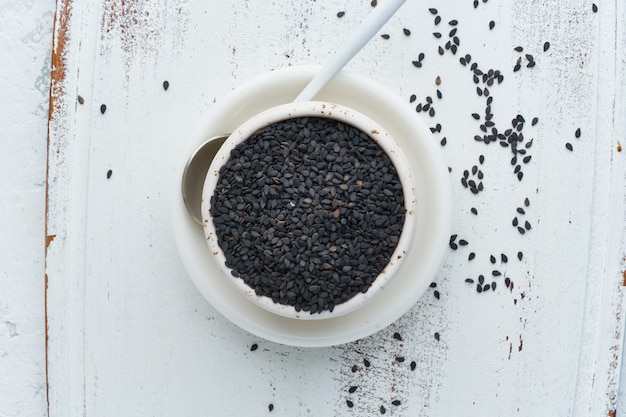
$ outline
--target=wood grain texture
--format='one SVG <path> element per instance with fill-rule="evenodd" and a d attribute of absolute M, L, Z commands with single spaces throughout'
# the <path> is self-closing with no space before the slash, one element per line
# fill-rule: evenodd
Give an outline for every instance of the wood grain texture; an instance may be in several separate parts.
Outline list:
<path fill-rule="evenodd" d="M 447 139 L 442 151 L 451 171 L 455 206 L 453 232 L 470 243 L 448 253 L 432 288 L 402 319 L 371 337 L 334 348 L 298 349 L 257 339 L 220 317 L 192 286 L 178 257 L 169 226 L 170 183 L 187 136 L 205 112 L 239 84 L 273 68 L 323 62 L 371 8 L 370 1 L 269 1 L 62 1 L 58 3 L 55 52 L 62 63 L 50 118 L 47 235 L 55 237 L 47 248 L 50 415 L 215 415 L 234 416 L 270 413 L 274 415 L 378 415 L 382 405 L 390 415 L 435 416 L 445 415 L 602 416 L 615 411 L 623 337 L 624 155 L 616 146 L 624 131 L 624 114 L 623 7 L 617 0 L 603 3 L 595 13 L 589 1 L 517 2 L 408 2 L 381 32 L 390 36 L 374 38 L 347 67 L 378 80 L 414 107 L 431 97 L 436 113 L 416 112 L 435 131 L 434 140 Z M 488 86 L 493 120 L 500 133 L 514 129 L 521 114 L 527 154 L 517 156 L 525 177 L 518 181 L 509 147 L 473 141 L 485 119 L 486 96 L 475 91 Z M 462 173 L 475 165 L 484 171 L 484 190 L 476 196 L 461 184 Z M 487 86 L 469 67 L 473 62 L 484 72 L 500 70 L 505 80 Z M 481 294 L 463 280 L 481 275 L 498 288 Z M 532 226 L 523 236 L 511 224 L 514 217 Z M 456 56 L 444 45 L 456 35 L 460 39 Z M 470 53 L 471 63 L 463 66 L 458 59 Z M 411 63 L 425 53 L 420 69 Z M 505 276 L 514 282 L 508 289 L 504 283 Z"/>
<path fill-rule="evenodd" d="M 27 416 L 39 417 L 47 415 L 46 390 L 43 265 L 44 257 L 44 218 L 47 111 L 52 24 L 55 4 L 54 0 L 16 2 L 0 0 L 0 122 L 3 127 L 0 142 L 0 189 L 2 193 L 0 209 L 0 233 L 3 238 L 0 243 L 0 414 L 4 417 Z"/>

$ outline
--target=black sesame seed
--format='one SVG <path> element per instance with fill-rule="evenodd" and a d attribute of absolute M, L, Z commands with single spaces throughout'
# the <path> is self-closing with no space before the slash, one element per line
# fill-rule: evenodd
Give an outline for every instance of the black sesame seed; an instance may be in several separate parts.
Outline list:
<path fill-rule="evenodd" d="M 410 368 L 413 372 L 416 368 L 416 361 L 412 361 L 410 364 Z"/>
<path fill-rule="evenodd" d="M 496 289 L 496 283 L 495 281 L 491 283 L 491 288 L 494 292 Z"/>
<path fill-rule="evenodd" d="M 164 90 L 167 91 L 169 87 L 169 82 L 166 80 L 165 80 L 162 85 Z"/>
<path fill-rule="evenodd" d="M 479 214 L 478 213 L 476 208 L 473 207 L 469 210 L 475 215 Z"/>
<path fill-rule="evenodd" d="M 531 68 L 535 66 L 536 64 L 536 62 L 534 61 L 530 61 L 526 66 L 526 67 Z"/>
<path fill-rule="evenodd" d="M 482 291 L 483 289 L 483 293 L 484 292 L 488 291 L 491 287 L 491 286 L 489 283 L 484 285 Z"/>
<path fill-rule="evenodd" d="M 429 12 L 434 15 L 437 15 L 438 12 L 436 8 L 429 8 Z"/>
<path fill-rule="evenodd" d="M 398 357 L 397 358 L 396 356 L 395 361 L 399 363 L 403 363 L 405 360 L 405 358 L 401 356 Z"/>
<path fill-rule="evenodd" d="M 351 408 L 355 405 L 354 404 L 351 400 L 347 399 L 346 401 L 346 405 L 350 408 Z"/>
<path fill-rule="evenodd" d="M 83 103 L 84 105 L 84 100 L 82 96 L 78 95 L 77 97 L 78 103 L 82 105 Z"/>
<path fill-rule="evenodd" d="M 420 68 L 422 67 L 422 63 L 419 61 L 412 61 L 412 63 L 415 67 Z"/>
<path fill-rule="evenodd" d="M 441 38 L 442 34 L 441 36 L 441 33 L 437 32 L 433 32 L 433 36 L 436 38 Z"/>
<path fill-rule="evenodd" d="M 395 400 L 391 402 L 392 405 L 397 406 L 401 405 L 401 401 L 399 400 Z"/>
<path fill-rule="evenodd" d="M 241 202 L 236 199 L 241 196 L 241 190 L 236 184 L 253 183 L 256 188 L 258 181 L 256 177 L 251 181 L 242 177 L 244 173 L 235 167 L 242 164 L 246 153 L 240 149 L 250 149 L 250 154 L 263 161 L 265 157 L 276 160 L 275 164 L 270 163 L 264 167 L 268 174 L 267 182 L 280 175 L 278 169 L 287 169 L 292 165 L 301 171 L 306 171 L 307 181 L 311 182 L 307 165 L 299 163 L 286 164 L 281 141 L 274 139 L 268 139 L 269 147 L 279 153 L 275 157 L 258 145 L 262 137 L 262 132 L 276 132 L 276 124 L 258 132 L 242 144 L 242 148 L 236 148 L 225 167 L 232 167 L 221 172 L 219 181 L 224 180 L 231 191 L 227 194 L 216 192 L 212 198 L 228 204 L 215 204 L 211 206 L 219 215 L 212 214 L 214 219 L 220 216 L 232 219 L 242 218 L 236 222 L 236 227 L 242 227 L 243 235 L 235 230 L 230 232 L 237 234 L 236 238 L 230 240 L 222 239 L 224 251 L 227 255 L 227 262 L 234 266 L 230 268 L 237 272 L 246 283 L 257 291 L 264 291 L 260 295 L 271 297 L 274 302 L 291 305 L 313 314 L 325 310 L 333 311 L 334 307 L 360 292 L 365 292 L 382 269 L 388 261 L 382 262 L 382 257 L 374 270 L 367 266 L 368 249 L 372 254 L 382 241 L 392 245 L 395 250 L 395 241 L 399 235 L 394 236 L 374 234 L 361 235 L 365 228 L 360 225 L 358 230 L 342 229 L 341 234 L 335 231 L 340 222 L 346 220 L 338 204 L 352 200 L 349 193 L 342 194 L 344 185 L 348 191 L 348 185 L 337 183 L 337 195 L 333 199 L 337 204 L 321 210 L 316 209 L 307 217 L 307 208 L 298 206 L 302 210 L 304 220 L 291 221 L 294 238 L 289 238 L 288 235 L 276 236 L 277 241 L 282 241 L 282 252 L 276 250 L 274 242 L 267 238 L 267 245 L 260 243 L 255 247 L 254 240 L 263 241 L 259 237 L 268 234 L 267 230 L 256 226 L 255 219 L 264 216 L 275 218 L 281 211 L 275 209 L 276 203 L 282 199 L 295 199 L 291 190 L 281 195 L 281 188 L 271 188 L 264 182 L 265 196 L 253 196 L 247 201 Z M 376 148 L 368 148 L 369 141 L 363 142 L 363 132 L 354 131 L 344 124 L 339 131 L 335 121 L 327 119 L 309 118 L 304 120 L 300 119 L 292 119 L 282 124 L 285 128 L 280 135 L 288 138 L 295 135 L 293 129 L 302 133 L 300 141 L 297 137 L 291 140 L 292 151 L 286 153 L 288 158 L 298 154 L 298 148 L 306 151 L 311 157 L 312 167 L 325 167 L 330 160 L 328 156 L 336 157 L 333 153 L 327 152 L 328 146 L 317 145 L 319 149 L 315 149 L 315 141 L 307 139 L 302 132 L 337 133 L 342 132 L 346 133 L 351 131 L 354 137 L 350 139 L 337 138 L 334 146 L 349 151 L 353 147 L 373 156 L 385 152 Z M 339 249 L 328 254 L 326 260 L 315 252 L 316 262 L 310 262 L 307 266 L 308 270 L 303 270 L 299 258 L 303 252 L 298 252 L 298 246 L 288 244 L 298 236 L 307 236 L 311 239 L 316 236 L 327 245 L 331 245 L 340 239 L 350 236 L 350 241 L 361 236 L 367 244 L 343 248 L 336 244 Z M 337 272 L 348 277 L 356 277 L 336 284 L 332 280 L 334 259 L 346 259 L 364 257 L 363 265 L 345 265 Z M 389 202 L 385 201 L 385 208 L 390 203 L 396 213 L 404 215 L 403 204 L 394 198 L 392 190 L 398 188 L 399 180 L 395 181 L 390 175 L 394 187 L 385 186 L 382 182 L 373 185 L 391 197 Z M 318 174 L 316 182 L 320 185 L 302 186 L 305 195 L 330 193 L 331 186 L 326 184 L 323 175 Z M 310 285 L 304 280 L 291 279 L 292 285 L 285 287 L 281 278 L 313 273 L 320 277 L 319 284 Z M 227 233 L 233 226 L 227 221 L 216 225 L 217 232 Z M 315 220 L 316 216 L 320 216 L 320 222 L 326 227 L 307 226 L 306 219 Z M 284 181 L 278 181 L 284 188 L 290 187 L 288 176 Z M 362 215 L 368 211 L 355 206 L 355 214 Z M 250 207 L 250 211 L 246 213 L 241 211 L 247 203 Z M 301 250 L 307 255 L 311 250 L 304 245 Z M 381 225 L 386 224 L 387 219 L 375 219 Z M 374 212 L 383 210 L 383 206 L 372 207 Z M 316 162 L 313 155 L 320 155 L 324 158 Z M 347 165 L 335 163 L 335 168 L 342 168 Z M 401 230 L 401 223 L 397 223 L 394 229 Z M 260 274 L 265 278 L 265 283 L 257 278 Z M 232 209 L 241 204 L 242 209 Z M 268 274 L 268 268 L 281 268 L 272 270 Z M 246 238 L 247 233 L 253 233 L 251 237 Z M 377 226 L 372 219 L 371 227 Z M 375 204 L 377 200 L 366 199 Z M 286 228 L 288 223 L 281 219 Z M 347 163 L 351 158 L 345 157 Z M 301 173 L 295 170 L 294 175 Z M 266 207 L 260 206 L 261 201 Z M 356 170 L 352 175 L 357 176 Z M 330 198 L 327 204 L 331 205 Z"/>
<path fill-rule="evenodd" d="M 566 149 L 570 150 L 568 151 L 573 151 L 573 147 L 571 143 L 566 143 L 565 145 Z"/>
<path fill-rule="evenodd" d="M 107 172 L 106 177 L 108 179 L 110 179 L 112 175 L 112 171 L 110 168 Z"/>
<path fill-rule="evenodd" d="M 388 34 L 381 34 L 381 38 L 386 39 L 384 40 L 390 39 L 390 35 Z"/>
<path fill-rule="evenodd" d="M 381 404 L 379 411 L 380 409 L 380 414 L 385 414 L 386 412 L 386 408 L 382 405 Z"/>
<path fill-rule="evenodd" d="M 592 11 L 595 13 L 597 13 L 598 9 L 598 7 L 594 2 L 592 5 Z"/>
<path fill-rule="evenodd" d="M 416 100 L 416 95 L 414 94 L 412 94 L 409 99 L 409 102 L 412 103 Z"/>
<path fill-rule="evenodd" d="M 270 403 L 268 406 L 269 413 L 270 412 L 272 412 L 274 408 L 274 405 Z"/>
<path fill-rule="evenodd" d="M 503 252 L 501 255 L 501 261 L 502 263 L 506 263 L 508 262 L 508 258 Z"/>
<path fill-rule="evenodd" d="M 534 126 L 538 123 L 539 119 L 536 117 L 535 116 L 532 120 L 531 125 Z"/>
<path fill-rule="evenodd" d="M 520 226 L 520 227 L 517 228 L 518 232 L 523 235 L 524 233 L 525 235 L 525 230 L 524 228 Z"/>
<path fill-rule="evenodd" d="M 581 134 L 581 129 L 579 128 L 577 128 L 575 132 L 575 136 L 576 138 L 580 138 Z"/>
<path fill-rule="evenodd" d="M 482 286 L 479 284 L 477 284 L 476 289 L 477 292 L 480 293 L 482 292 Z"/>
<path fill-rule="evenodd" d="M 439 300 L 440 299 L 440 295 L 439 291 L 435 290 L 433 293 L 434 297 Z"/>
<path fill-rule="evenodd" d="M 518 260 L 520 260 L 520 262 L 523 258 L 523 252 L 519 251 L 517 254 Z"/>
<path fill-rule="evenodd" d="M 493 276 L 501 276 L 501 272 L 497 270 L 493 270 L 492 273 Z"/>
<path fill-rule="evenodd" d="M 531 224 L 527 221 L 525 221 L 525 225 L 524 226 L 526 230 L 530 230 L 531 228 Z"/>
<path fill-rule="evenodd" d="M 490 255 L 490 262 L 493 264 L 497 263 L 496 262 L 496 258 L 492 255 Z"/>
<path fill-rule="evenodd" d="M 482 285 L 484 283 L 484 279 L 485 279 L 483 275 L 482 274 L 478 276 L 478 283 Z"/>
<path fill-rule="evenodd" d="M 527 207 L 529 207 L 530 203 L 530 201 L 528 197 L 526 197 L 524 201 L 524 205 Z"/>
<path fill-rule="evenodd" d="M 353 365 L 351 368 L 351 372 L 354 373 L 356 373 L 358 369 L 358 366 L 357 365 Z"/>
<path fill-rule="evenodd" d="M 550 42 L 548 42 L 546 41 L 543 46 L 543 51 L 546 52 L 550 47 Z"/>
<path fill-rule="evenodd" d="M 102 115 L 103 114 L 106 112 L 107 106 L 104 104 L 103 103 L 100 107 L 100 111 Z"/>
<path fill-rule="evenodd" d="M 396 332 L 393 334 L 393 338 L 397 340 L 402 341 L 402 335 L 401 337 L 400 333 Z M 432 288 L 432 283 L 431 286 Z"/>
<path fill-rule="evenodd" d="M 512 225 L 515 227 L 519 226 L 518 225 L 518 219 L 519 218 L 515 217 L 512 222 Z"/>
<path fill-rule="evenodd" d="M 359 387 L 355 386 L 351 386 L 348 391 L 350 393 L 354 393 L 357 389 Z"/>
<path fill-rule="evenodd" d="M 494 22 L 493 20 L 489 22 L 489 29 L 492 30 L 495 26 L 495 20 Z"/>
<path fill-rule="evenodd" d="M 372 365 L 371 364 L 369 360 L 365 358 L 364 357 L 363 362 L 365 367 L 368 368 Z"/>
<path fill-rule="evenodd" d="M 467 283 L 473 284 L 475 281 L 471 278 L 466 278 L 465 281 Z"/>
<path fill-rule="evenodd" d="M 258 349 L 258 345 L 259 344 L 255 343 L 251 345 L 250 350 L 251 351 L 256 351 Z"/>
<path fill-rule="evenodd" d="M 458 24 L 458 21 L 454 19 L 448 22 L 450 24 L 448 25 L 455 26 Z"/>
<path fill-rule="evenodd" d="M 475 257 L 476 256 L 474 252 L 471 252 L 468 257 L 468 261 L 470 261 L 474 259 Z"/>
<path fill-rule="evenodd" d="M 515 47 L 514 50 L 518 52 L 522 52 L 523 51 L 523 47 L 519 46 Z"/>
<path fill-rule="evenodd" d="M 345 15 L 345 11 L 341 11 L 337 13 L 337 17 L 340 18 L 341 18 Z"/>
<path fill-rule="evenodd" d="M 508 288 L 510 285 L 511 281 L 509 277 L 506 277 L 504 281 L 506 287 Z"/>
<path fill-rule="evenodd" d="M 523 208 L 519 207 L 515 210 L 520 214 L 525 214 L 525 210 Z"/>
<path fill-rule="evenodd" d="M 404 27 L 403 32 L 406 36 L 410 36 L 411 35 L 411 31 L 409 29 L 405 28 Z"/>
<path fill-rule="evenodd" d="M 472 113 L 472 117 L 477 120 L 480 119 L 480 115 L 477 113 Z"/>
<path fill-rule="evenodd" d="M 468 245 L 468 242 L 466 240 L 462 239 L 459 240 L 459 245 L 464 246 Z"/>
<path fill-rule="evenodd" d="M 436 282 L 432 282 L 430 285 L 430 288 L 436 288 L 437 286 Z M 395 335 L 398 333 L 394 334 L 394 339 L 395 337 Z"/>
<path fill-rule="evenodd" d="M 436 16 L 434 20 L 434 24 L 437 25 L 441 22 L 441 18 L 440 16 Z"/>
<path fill-rule="evenodd" d="M 521 181 L 523 177 L 523 172 L 521 171 L 517 173 L 517 177 L 519 181 Z"/>
<path fill-rule="evenodd" d="M 513 69 L 514 72 L 516 72 L 520 70 L 521 69 L 521 65 L 520 64 L 516 64 Z"/>
<path fill-rule="evenodd" d="M 440 341 L 440 334 L 437 332 L 434 333 L 434 338 L 438 341 Z"/>

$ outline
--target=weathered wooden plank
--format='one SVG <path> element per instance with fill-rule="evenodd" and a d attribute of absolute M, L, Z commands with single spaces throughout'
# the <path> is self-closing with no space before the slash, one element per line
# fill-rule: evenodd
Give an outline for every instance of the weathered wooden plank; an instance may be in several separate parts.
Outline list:
<path fill-rule="evenodd" d="M 588 1 L 507 4 L 459 2 L 442 4 L 409 2 L 383 31 L 389 38 L 376 37 L 348 66 L 383 83 L 414 106 L 431 98 L 435 114 L 415 113 L 435 129 L 435 140 L 446 138 L 442 151 L 450 168 L 455 200 L 454 234 L 470 243 L 450 251 L 434 281 L 437 286 L 390 328 L 357 342 L 333 348 L 307 349 L 288 347 L 260 340 L 226 321 L 196 292 L 178 258 L 171 234 L 168 209 L 177 161 L 196 122 L 233 88 L 262 72 L 290 65 L 322 62 L 371 8 L 370 2 L 295 2 L 105 1 L 67 2 L 58 4 L 49 144 L 47 252 L 50 398 L 51 414 L 120 415 L 248 415 L 272 411 L 289 415 L 376 414 L 382 405 L 390 413 L 417 415 L 605 415 L 614 411 L 623 328 L 622 277 L 623 264 L 624 162 L 617 145 L 623 128 L 624 65 L 617 52 L 623 42 L 623 7 L 617 2 L 603 4 L 595 13 Z M 524 135 L 515 164 L 509 147 L 473 141 L 489 113 L 500 134 L 509 129 Z M 484 171 L 484 190 L 476 196 L 461 184 L 464 170 L 478 183 L 478 170 Z M 498 288 L 481 293 L 463 280 L 481 276 Z M 476 62 L 479 71 L 499 70 L 505 79 L 489 83 L 469 67 Z M 445 46 L 458 35 L 458 54 Z M 511 223 L 531 225 L 522 235 Z M 524 175 L 520 182 L 514 170 L 518 163 Z M 472 62 L 458 62 L 468 53 Z"/>

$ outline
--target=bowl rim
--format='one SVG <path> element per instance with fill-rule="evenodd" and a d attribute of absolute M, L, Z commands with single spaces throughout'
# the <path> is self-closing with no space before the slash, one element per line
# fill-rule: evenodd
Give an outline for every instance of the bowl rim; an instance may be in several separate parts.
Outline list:
<path fill-rule="evenodd" d="M 371 118 L 356 110 L 344 105 L 321 100 L 278 105 L 262 111 L 248 119 L 235 129 L 218 151 L 210 166 L 205 179 L 202 196 L 202 212 L 204 233 L 210 252 L 215 258 L 225 277 L 249 300 L 263 309 L 284 317 L 302 320 L 322 320 L 341 316 L 353 312 L 369 303 L 388 286 L 403 265 L 412 243 L 416 226 L 417 206 L 415 184 L 410 163 L 393 137 L 378 123 Z M 406 211 L 403 227 L 400 237 L 387 265 L 376 278 L 365 293 L 360 292 L 342 303 L 335 305 L 333 311 L 325 310 L 319 312 L 297 311 L 294 306 L 274 302 L 270 297 L 256 294 L 254 290 L 240 278 L 231 276 L 231 268 L 226 266 L 226 258 L 218 243 L 216 230 L 210 214 L 211 200 L 218 182 L 220 169 L 230 158 L 231 150 L 261 129 L 278 122 L 299 117 L 324 117 L 344 122 L 364 132 L 382 148 L 395 167 L 402 186 Z"/>

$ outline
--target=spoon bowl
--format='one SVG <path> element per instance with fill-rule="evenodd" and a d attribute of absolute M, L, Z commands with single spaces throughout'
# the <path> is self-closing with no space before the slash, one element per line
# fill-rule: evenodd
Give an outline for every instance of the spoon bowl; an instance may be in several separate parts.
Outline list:
<path fill-rule="evenodd" d="M 199 146 L 190 157 L 184 169 L 181 184 L 181 190 L 184 202 L 190 215 L 198 224 L 202 224 L 202 215 L 201 211 L 202 193 L 205 178 L 211 164 L 215 156 L 229 135 L 225 134 L 211 137 Z"/>

